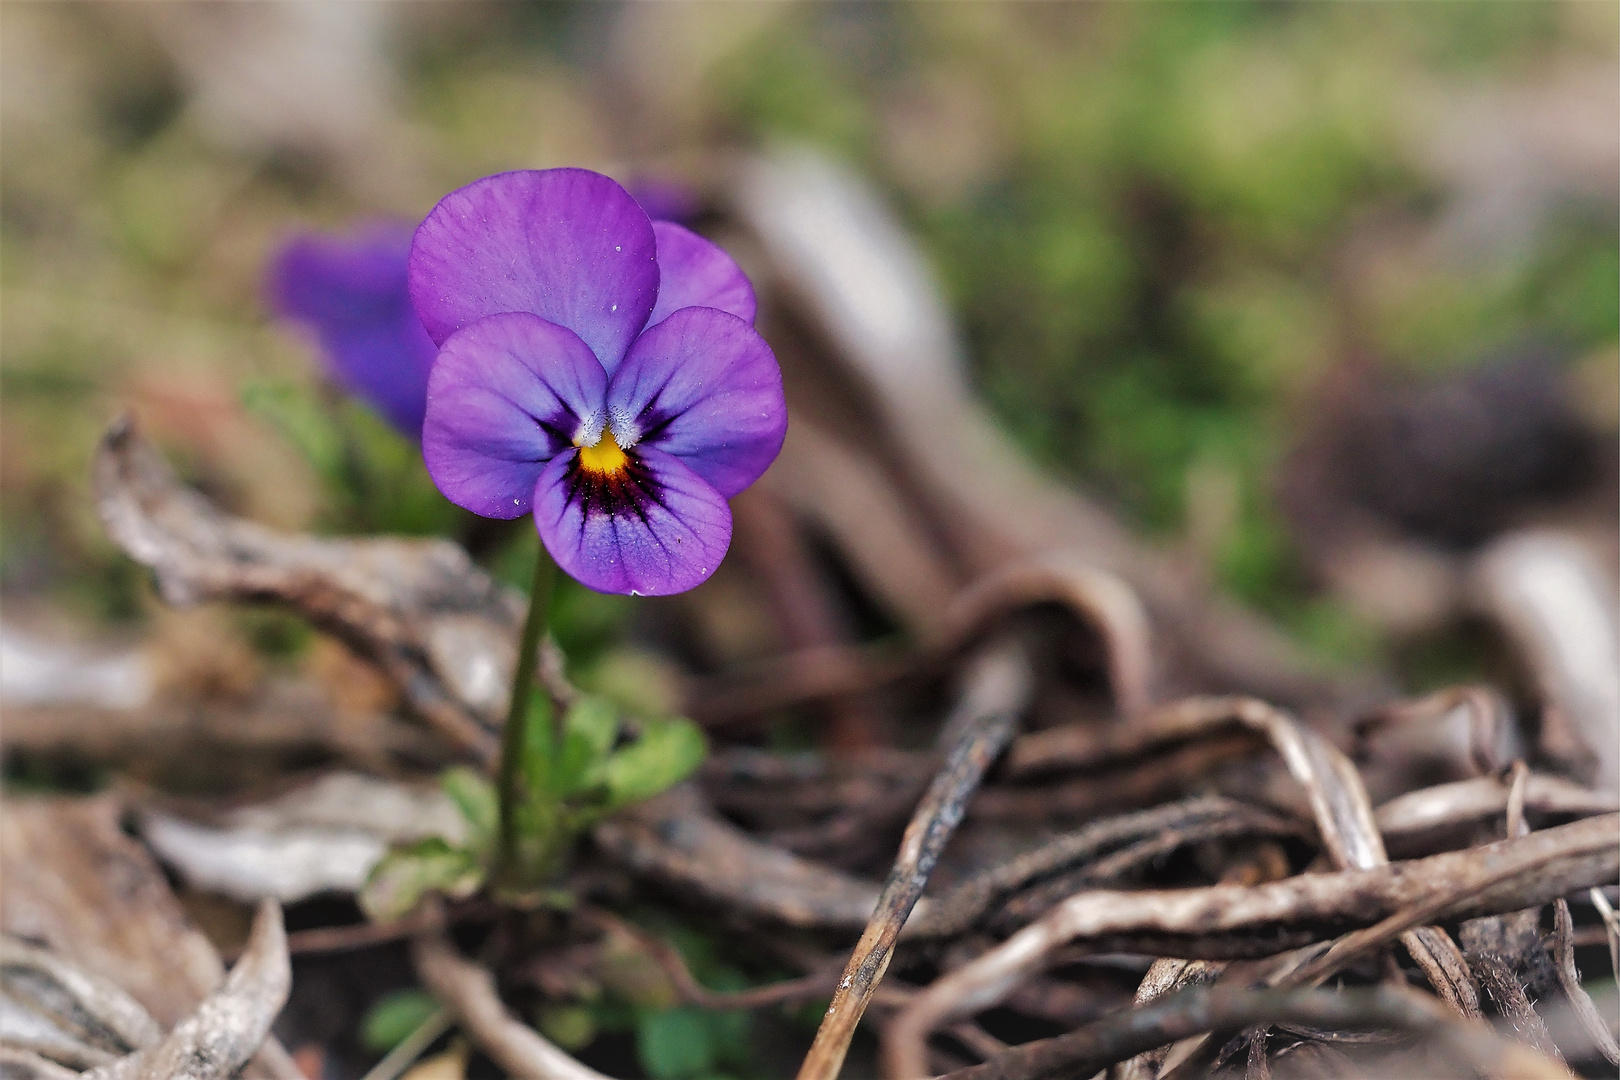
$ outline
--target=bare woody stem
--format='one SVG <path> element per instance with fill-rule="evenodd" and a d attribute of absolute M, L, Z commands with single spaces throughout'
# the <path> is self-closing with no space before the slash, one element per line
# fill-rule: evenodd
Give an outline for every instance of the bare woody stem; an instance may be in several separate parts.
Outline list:
<path fill-rule="evenodd" d="M 529 702 L 541 639 L 545 635 L 555 568 L 542 542 L 538 544 L 527 612 L 518 649 L 508 713 L 503 731 L 498 776 L 499 843 L 495 880 L 499 881 L 516 871 L 518 836 L 517 810 L 525 785 L 533 779 L 524 775 L 525 748 L 528 740 Z"/>

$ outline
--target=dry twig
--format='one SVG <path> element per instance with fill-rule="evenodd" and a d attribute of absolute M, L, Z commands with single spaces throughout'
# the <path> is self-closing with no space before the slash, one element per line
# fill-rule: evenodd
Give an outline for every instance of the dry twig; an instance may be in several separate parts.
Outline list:
<path fill-rule="evenodd" d="M 1419 860 L 1325 874 L 1310 874 L 1250 887 L 1220 885 L 1198 889 L 1128 892 L 1100 890 L 1079 893 L 983 956 L 929 985 L 888 1027 L 885 1043 L 892 1076 L 919 1075 L 923 1038 L 943 1021 L 987 1008 L 1003 998 L 1010 987 L 1043 964 L 1056 946 L 1082 939 L 1097 949 L 1145 952 L 1156 955 L 1226 959 L 1276 954 L 1390 918 L 1409 925 L 1518 910 L 1614 878 L 1620 871 L 1620 815 L 1576 822 L 1518 839 Z"/>
<path fill-rule="evenodd" d="M 1269 813 L 1223 797 L 1196 797 L 1152 809 L 1106 818 L 1054 839 L 1003 864 L 982 871 L 913 916 L 903 933 L 905 937 L 949 937 L 970 929 L 978 919 L 1018 891 L 1145 838 L 1176 834 L 1211 823 L 1234 826 L 1237 832 L 1297 832 L 1299 827 Z"/>
<path fill-rule="evenodd" d="M 283 603 L 339 637 L 378 666 L 399 685 L 409 706 L 460 748 L 492 760 L 496 741 L 487 728 L 499 714 L 505 681 L 513 663 L 521 599 L 474 566 L 464 550 L 445 540 L 331 539 L 285 534 L 225 514 L 179 482 L 157 451 L 139 436 L 131 417 L 116 420 L 103 437 L 94 463 L 98 508 L 109 534 L 132 558 L 155 571 L 164 599 L 179 606 L 214 599 Z"/>
<path fill-rule="evenodd" d="M 854 930 L 865 925 L 878 899 L 878 887 L 756 840 L 710 811 L 693 785 L 688 782 L 597 825 L 592 834 L 597 847 L 631 870 L 730 910 L 795 926 Z"/>
<path fill-rule="evenodd" d="M 1567 901 L 1560 898 L 1554 901 L 1555 924 L 1553 949 L 1559 981 L 1575 1012 L 1576 1016 L 1598 1050 L 1611 1065 L 1620 1066 L 1620 1048 L 1608 1023 L 1599 1012 L 1581 983 L 1575 964 L 1573 937 L 1573 921 Z"/>
<path fill-rule="evenodd" d="M 86 1073 L 87 1080 L 221 1080 L 234 1074 L 259 1051 L 268 1036 L 271 1024 L 286 1001 L 291 985 L 291 972 L 280 908 L 274 901 L 266 901 L 259 906 L 246 950 L 223 984 L 158 1044 Z"/>
<path fill-rule="evenodd" d="M 1517 1077 L 1570 1080 L 1563 1067 L 1493 1035 L 1482 1023 L 1456 1020 L 1419 995 L 1382 986 L 1371 991 L 1257 990 L 1200 987 L 1181 991 L 1103 1019 L 1069 1034 L 1018 1046 L 981 1065 L 950 1073 L 940 1080 L 1054 1080 L 1058 1077 L 1085 1077 L 1139 1053 L 1205 1032 L 1289 1022 L 1322 1027 L 1393 1030 L 1439 1038 L 1447 1050 L 1472 1066 Z"/>
<path fill-rule="evenodd" d="M 610 1080 L 572 1058 L 508 1012 L 496 992 L 493 978 L 487 970 L 463 958 L 441 930 L 416 936 L 411 952 L 421 981 L 455 1017 L 469 1036 L 508 1074 L 521 1080 Z"/>
<path fill-rule="evenodd" d="M 833 1080 L 838 1073 L 856 1027 L 887 968 L 895 944 L 945 844 L 962 817 L 964 805 L 984 773 L 1010 740 L 1019 713 L 1026 707 L 1031 688 L 1028 667 L 1017 646 L 1002 644 L 979 655 L 968 671 L 963 699 L 946 723 L 943 737 L 951 741 L 947 760 L 908 825 L 896 861 L 871 918 L 851 956 L 814 1041 L 798 1073 L 799 1080 Z"/>

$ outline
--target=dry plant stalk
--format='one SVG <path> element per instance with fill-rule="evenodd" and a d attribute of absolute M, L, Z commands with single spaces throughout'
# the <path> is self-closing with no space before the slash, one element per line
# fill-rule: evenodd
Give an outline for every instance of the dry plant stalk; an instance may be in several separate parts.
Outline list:
<path fill-rule="evenodd" d="M 461 957 L 443 931 L 431 931 L 413 939 L 412 956 L 421 981 L 453 1015 L 469 1036 L 509 1075 L 524 1080 L 611 1080 L 602 1074 L 583 1065 L 510 1014 L 498 996 L 492 975 L 485 969 Z"/>
<path fill-rule="evenodd" d="M 194 1013 L 179 1024 L 157 1045 L 138 1051 L 85 1074 L 86 1080 L 226 1080 L 257 1054 L 267 1038 L 271 1024 L 286 1001 L 291 985 L 291 971 L 280 907 L 273 901 L 265 901 L 259 907 L 246 948 L 222 986 L 203 1001 Z"/>
<path fill-rule="evenodd" d="M 1447 1050 L 1475 1069 L 1531 1080 L 1570 1080 L 1571 1074 L 1560 1065 L 1500 1037 L 1479 1022 L 1457 1020 L 1417 993 L 1381 986 L 1370 991 L 1266 990 L 1199 987 L 1178 991 L 1140 1007 L 1107 1017 L 1069 1034 L 1014 1047 L 986 1063 L 949 1073 L 939 1080 L 1055 1080 L 1059 1077 L 1085 1077 L 1148 1050 L 1206 1032 L 1285 1022 L 1351 1030 L 1386 1029 L 1435 1037 Z"/>
<path fill-rule="evenodd" d="M 212 599 L 283 603 L 340 638 L 379 667 L 398 685 L 411 709 L 462 752 L 493 761 L 496 741 L 489 728 L 499 714 L 504 678 L 513 663 L 521 600 L 472 564 L 466 552 L 449 540 L 329 539 L 283 533 L 226 514 L 179 483 L 173 471 L 126 415 L 113 423 L 103 437 L 94 462 L 98 510 L 111 537 L 136 561 L 154 570 L 163 598 L 177 607 Z"/>
<path fill-rule="evenodd" d="M 1026 975 L 1039 970 L 1056 947 L 1081 939 L 1096 949 L 1211 959 L 1269 956 L 1388 918 L 1377 931 L 1380 938 L 1420 923 L 1520 910 L 1613 879 L 1620 871 L 1620 816 L 1612 814 L 1469 850 L 1369 868 L 1300 876 L 1251 887 L 1220 885 L 1193 889 L 1128 892 L 1100 890 L 1079 893 L 990 952 L 933 982 L 890 1024 L 885 1043 L 890 1076 L 914 1077 L 923 1073 L 921 1050 L 926 1034 L 947 1020 L 992 1006 Z"/>
<path fill-rule="evenodd" d="M 1031 689 L 1031 674 L 1019 648 L 1003 643 L 982 653 L 969 667 L 963 699 L 944 729 L 943 737 L 952 741 L 947 761 L 922 800 L 904 834 L 896 861 L 872 917 L 850 957 L 813 1043 L 800 1068 L 797 1080 L 835 1080 L 856 1028 L 891 960 L 894 946 L 945 845 L 963 816 L 964 806 L 986 770 L 1009 742 L 1018 716 L 1026 706 Z"/>

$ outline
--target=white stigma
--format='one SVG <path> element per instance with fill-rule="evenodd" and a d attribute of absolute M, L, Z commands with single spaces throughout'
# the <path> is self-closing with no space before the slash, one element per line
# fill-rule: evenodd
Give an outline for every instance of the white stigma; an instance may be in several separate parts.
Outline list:
<path fill-rule="evenodd" d="M 580 447 L 594 446 L 599 444 L 603 430 L 606 426 L 607 416 L 599 410 L 582 419 L 572 439 L 574 445 Z"/>
<path fill-rule="evenodd" d="M 635 445 L 640 439 L 642 432 L 633 415 L 627 410 L 614 405 L 609 410 L 606 424 L 612 431 L 615 439 L 621 448 L 628 449 Z"/>

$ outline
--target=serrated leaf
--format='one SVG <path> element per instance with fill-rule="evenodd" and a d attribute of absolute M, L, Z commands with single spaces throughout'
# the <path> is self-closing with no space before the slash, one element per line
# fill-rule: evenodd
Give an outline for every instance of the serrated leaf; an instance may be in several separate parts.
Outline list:
<path fill-rule="evenodd" d="M 412 911 L 429 892 L 438 892 L 452 898 L 462 898 L 475 892 L 484 881 L 484 870 L 475 853 L 466 848 L 453 846 L 441 838 L 433 837 L 391 851 L 374 867 L 358 898 L 359 906 L 374 922 L 400 918 Z"/>
<path fill-rule="evenodd" d="M 610 755 L 603 770 L 609 793 L 608 806 L 614 809 L 652 797 L 684 779 L 700 765 L 707 752 L 706 740 L 698 726 L 685 718 L 646 723 L 640 739 Z"/>
<path fill-rule="evenodd" d="M 470 832 L 469 847 L 485 852 L 494 839 L 498 825 L 498 802 L 494 787 L 485 776 L 465 766 L 456 766 L 445 771 L 441 778 L 441 786 L 468 824 Z"/>

